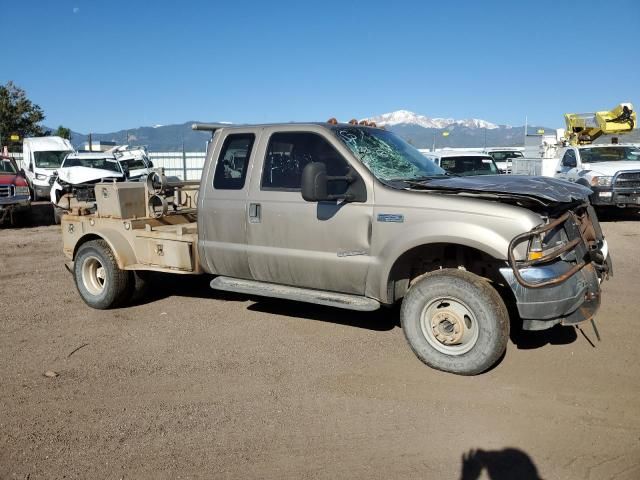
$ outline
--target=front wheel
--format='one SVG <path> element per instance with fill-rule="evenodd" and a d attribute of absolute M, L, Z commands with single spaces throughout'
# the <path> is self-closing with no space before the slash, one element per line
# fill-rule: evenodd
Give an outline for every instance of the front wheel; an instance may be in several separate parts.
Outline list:
<path fill-rule="evenodd" d="M 74 275 L 76 286 L 83 300 L 90 306 L 97 309 L 108 309 L 118 307 L 130 299 L 134 287 L 132 271 L 121 270 L 118 266 L 115 257 L 108 244 L 103 240 L 93 240 L 80 245 L 74 263 Z"/>
<path fill-rule="evenodd" d="M 505 304 L 495 289 L 484 279 L 467 271 L 456 269 L 443 269 L 423 275 L 411 287 L 403 300 L 400 314 L 402 327 L 408 342 L 418 358 L 426 364 L 438 370 L 464 375 L 473 375 L 481 373 L 493 366 L 505 351 L 509 333 L 509 317 Z"/>

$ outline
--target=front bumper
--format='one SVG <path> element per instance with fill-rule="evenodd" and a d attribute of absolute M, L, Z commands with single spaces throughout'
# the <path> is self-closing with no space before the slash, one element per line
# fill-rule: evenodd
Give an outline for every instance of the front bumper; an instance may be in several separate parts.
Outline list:
<path fill-rule="evenodd" d="M 636 191 L 617 191 L 611 188 L 599 187 L 591 187 L 594 193 L 590 197 L 591 203 L 596 206 L 621 206 L 630 207 L 632 206 L 640 208 L 640 190 Z"/>
<path fill-rule="evenodd" d="M 49 200 L 50 196 L 51 185 L 43 186 L 34 184 L 33 187 L 35 193 L 35 197 L 38 199 L 45 198 Z"/>
<path fill-rule="evenodd" d="M 599 309 L 601 300 L 600 280 L 598 271 L 593 264 L 589 264 L 563 282 L 558 284 L 539 288 L 528 288 L 521 285 L 517 280 L 511 268 L 501 268 L 500 272 L 515 295 L 519 314 L 522 319 L 524 330 L 545 330 L 557 324 L 568 325 L 574 325 L 591 319 Z M 530 283 L 540 283 L 564 274 L 572 268 L 571 263 L 560 260 L 554 263 L 520 270 L 520 274 Z M 610 264 L 610 257 L 606 259 Z"/>
<path fill-rule="evenodd" d="M 592 319 L 599 308 L 601 293 L 599 283 L 613 273 L 611 260 L 605 240 L 593 207 L 586 203 L 574 210 L 567 211 L 559 217 L 526 233 L 514 237 L 509 246 L 509 268 L 501 268 L 500 272 L 514 294 L 524 330 L 544 330 L 557 324 L 572 325 Z M 515 260 L 515 250 L 516 245 L 535 236 L 546 235 L 557 236 L 561 230 L 565 232 L 566 238 L 563 244 L 537 260 Z"/>
<path fill-rule="evenodd" d="M 28 209 L 30 206 L 30 197 L 26 195 L 18 195 L 20 196 L 15 196 L 0 198 L 0 210 L 13 210 Z"/>

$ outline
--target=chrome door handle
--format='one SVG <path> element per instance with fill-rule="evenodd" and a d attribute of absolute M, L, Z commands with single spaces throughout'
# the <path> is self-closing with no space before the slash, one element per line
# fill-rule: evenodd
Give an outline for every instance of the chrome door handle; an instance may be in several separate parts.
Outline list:
<path fill-rule="evenodd" d="M 251 223 L 260 223 L 261 221 L 261 205 L 258 203 L 250 203 L 249 205 L 249 209 L 248 214 L 250 224 Z"/>

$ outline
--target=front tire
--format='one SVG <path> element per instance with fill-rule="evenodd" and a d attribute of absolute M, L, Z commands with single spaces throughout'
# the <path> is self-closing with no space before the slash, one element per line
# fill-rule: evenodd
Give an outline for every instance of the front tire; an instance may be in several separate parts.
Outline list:
<path fill-rule="evenodd" d="M 402 327 L 408 342 L 414 352 L 422 362 L 436 369 L 462 375 L 473 375 L 481 373 L 492 367 L 505 351 L 509 334 L 509 317 L 505 304 L 496 290 L 484 279 L 467 271 L 456 269 L 443 269 L 422 275 L 411 287 L 403 300 L 400 314 Z"/>
<path fill-rule="evenodd" d="M 74 263 L 74 277 L 77 289 L 85 303 L 94 309 L 108 309 L 120 306 L 127 302 L 131 297 L 134 288 L 132 271 L 122 270 L 118 267 L 114 254 L 105 240 L 93 240 L 80 245 Z"/>

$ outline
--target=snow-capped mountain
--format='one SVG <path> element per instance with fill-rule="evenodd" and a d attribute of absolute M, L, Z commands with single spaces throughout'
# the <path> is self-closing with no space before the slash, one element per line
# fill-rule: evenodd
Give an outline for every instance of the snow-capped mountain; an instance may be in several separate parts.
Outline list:
<path fill-rule="evenodd" d="M 409 111 L 405 110 L 396 111 L 375 116 L 366 119 L 382 126 L 407 125 L 416 125 L 425 128 L 432 128 L 443 129 L 454 125 L 458 126 L 462 126 L 470 128 L 493 129 L 499 128 L 499 126 L 485 120 L 477 119 L 468 119 L 458 120 L 451 118 L 432 118 Z"/>

